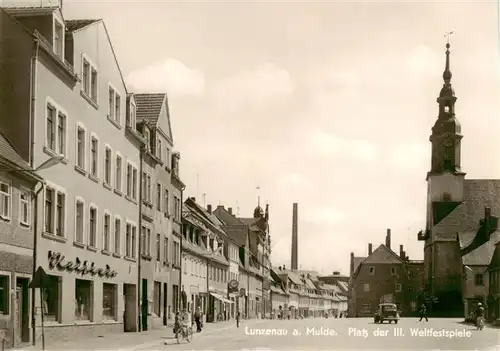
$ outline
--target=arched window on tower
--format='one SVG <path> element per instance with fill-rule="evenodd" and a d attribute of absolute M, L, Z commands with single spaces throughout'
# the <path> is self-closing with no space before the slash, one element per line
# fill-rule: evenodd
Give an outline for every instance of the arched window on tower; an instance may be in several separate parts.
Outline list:
<path fill-rule="evenodd" d="M 450 106 L 449 105 L 445 105 L 444 107 L 444 111 L 445 113 L 449 113 L 450 111 Z"/>
<path fill-rule="evenodd" d="M 444 169 L 447 170 L 453 170 L 454 167 L 450 156 L 449 155 L 445 155 L 444 158 Z"/>

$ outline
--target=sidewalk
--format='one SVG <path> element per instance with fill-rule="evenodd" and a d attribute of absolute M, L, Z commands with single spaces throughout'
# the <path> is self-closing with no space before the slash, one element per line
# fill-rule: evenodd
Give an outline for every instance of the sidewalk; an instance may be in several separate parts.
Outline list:
<path fill-rule="evenodd" d="M 172 326 L 168 326 L 161 329 L 156 329 L 138 333 L 137 332 L 108 334 L 101 337 L 76 339 L 46 343 L 45 349 L 50 351 L 59 350 L 63 350 L 67 351 L 72 350 L 86 350 L 90 351 L 99 350 L 109 350 L 132 351 L 139 349 L 145 349 L 156 346 L 167 344 L 176 344 Z M 202 333 L 195 333 L 196 338 L 215 332 L 226 329 L 236 328 L 236 322 L 233 320 L 229 321 L 204 324 Z M 13 349 L 16 350 L 36 351 L 42 349 L 41 339 L 38 339 L 36 345 Z M 267 320 L 251 319 L 249 320 L 244 320 L 243 323 L 253 325 Z"/>

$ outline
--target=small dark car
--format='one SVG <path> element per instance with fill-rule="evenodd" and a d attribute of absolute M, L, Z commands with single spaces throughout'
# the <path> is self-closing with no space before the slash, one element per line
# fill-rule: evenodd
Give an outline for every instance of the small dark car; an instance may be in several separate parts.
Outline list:
<path fill-rule="evenodd" d="M 377 312 L 375 313 L 374 320 L 375 323 L 382 323 L 385 321 L 389 321 L 389 324 L 393 322 L 397 324 L 400 318 L 399 313 L 395 304 L 389 303 L 382 303 L 381 305 L 380 303 Z"/>

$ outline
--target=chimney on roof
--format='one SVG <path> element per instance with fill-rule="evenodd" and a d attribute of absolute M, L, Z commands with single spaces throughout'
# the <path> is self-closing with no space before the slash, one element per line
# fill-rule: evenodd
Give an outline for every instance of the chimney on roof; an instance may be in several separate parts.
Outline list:
<path fill-rule="evenodd" d="M 280 266 L 278 268 L 280 272 L 282 269 L 282 267 Z"/>
<path fill-rule="evenodd" d="M 233 213 L 232 214 L 232 209 L 230 206 L 228 209 L 228 213 L 232 215 Z"/>
<path fill-rule="evenodd" d="M 369 256 L 371 255 L 373 251 L 373 247 L 372 243 L 369 243 L 368 246 L 368 256 Z"/>
<path fill-rule="evenodd" d="M 207 211 L 210 215 L 212 212 L 212 206 L 213 205 L 209 204 L 207 206 Z"/>
<path fill-rule="evenodd" d="M 286 266 L 284 264 L 282 268 L 284 270 L 286 270 Z"/>
<path fill-rule="evenodd" d="M 355 253 L 351 252 L 350 257 L 350 273 L 351 277 L 354 271 L 354 254 Z"/>
<path fill-rule="evenodd" d="M 405 257 L 405 252 L 403 248 L 403 245 L 400 245 L 400 247 L 399 254 L 401 259 L 404 259 Z"/>
<path fill-rule="evenodd" d="M 387 229 L 386 240 L 385 239 L 385 244 L 387 247 L 387 248 L 391 249 L 391 229 Z"/>
<path fill-rule="evenodd" d="M 191 200 L 196 203 L 196 198 L 195 197 L 191 197 Z"/>

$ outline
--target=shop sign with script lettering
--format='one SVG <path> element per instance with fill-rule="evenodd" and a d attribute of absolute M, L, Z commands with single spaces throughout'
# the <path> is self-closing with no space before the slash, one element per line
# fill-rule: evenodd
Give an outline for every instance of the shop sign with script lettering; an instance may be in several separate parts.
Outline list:
<path fill-rule="evenodd" d="M 49 267 L 51 269 L 57 268 L 60 270 L 65 270 L 71 272 L 75 272 L 80 274 L 85 275 L 89 274 L 93 276 L 97 275 L 100 277 L 112 278 L 116 277 L 118 273 L 116 271 L 112 270 L 110 266 L 106 264 L 105 268 L 97 268 L 94 262 L 84 261 L 82 262 L 78 257 L 73 261 L 67 260 L 64 255 L 58 252 L 48 251 L 48 255 Z"/>

